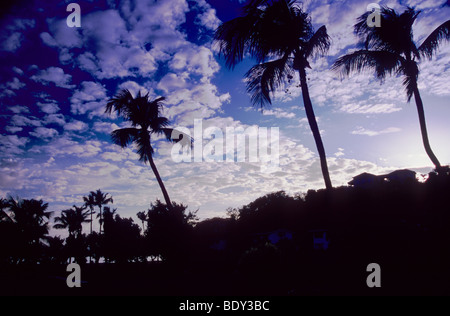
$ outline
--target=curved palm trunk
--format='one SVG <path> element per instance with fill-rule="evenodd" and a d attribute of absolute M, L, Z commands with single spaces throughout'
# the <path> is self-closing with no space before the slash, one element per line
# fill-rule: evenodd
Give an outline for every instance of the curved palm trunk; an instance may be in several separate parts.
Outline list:
<path fill-rule="evenodd" d="M 153 172 L 154 173 L 162 192 L 167 206 L 170 209 L 172 209 L 172 204 L 166 189 L 162 180 L 157 169 L 152 156 L 149 157 L 149 162 Z"/>
<path fill-rule="evenodd" d="M 325 150 L 321 137 L 319 128 L 316 120 L 315 115 L 310 98 L 307 82 L 306 72 L 304 67 L 300 67 L 299 72 L 304 106 L 309 124 L 316 144 L 317 149 L 319 154 L 322 172 L 325 183 L 326 189 L 331 189 L 332 185 L 328 169 Z"/>
<path fill-rule="evenodd" d="M 437 170 L 441 169 L 441 165 L 439 161 L 435 155 L 432 150 L 429 142 L 427 129 L 424 110 L 423 103 L 418 89 L 416 84 L 416 86 L 414 89 L 414 94 L 416 105 L 418 112 L 421 131 L 423 143 L 425 148 L 425 150 L 431 160 L 435 166 L 436 170 Z"/>

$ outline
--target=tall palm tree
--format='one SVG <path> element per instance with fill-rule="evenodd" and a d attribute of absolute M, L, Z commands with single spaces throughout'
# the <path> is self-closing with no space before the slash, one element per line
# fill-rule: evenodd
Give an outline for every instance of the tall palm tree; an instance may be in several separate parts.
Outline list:
<path fill-rule="evenodd" d="M 88 196 L 83 198 L 85 202 L 85 205 L 92 206 L 97 206 L 99 209 L 99 213 L 97 216 L 100 220 L 100 226 L 99 231 L 101 235 L 102 229 L 102 210 L 103 206 L 113 202 L 113 198 L 112 197 L 108 197 L 109 193 L 103 193 L 100 189 L 96 191 L 91 191 Z M 91 212 L 91 221 L 92 219 L 92 210 Z"/>
<path fill-rule="evenodd" d="M 90 234 L 92 234 L 93 230 L 93 226 L 92 228 L 93 222 L 93 214 L 95 213 L 94 208 L 96 204 L 95 203 L 94 195 L 92 194 L 92 190 L 90 195 L 83 197 L 84 205 L 90 209 Z"/>
<path fill-rule="evenodd" d="M 401 15 L 389 7 L 381 7 L 381 27 L 369 27 L 367 23 L 369 12 L 361 15 L 354 27 L 355 34 L 359 36 L 361 49 L 341 57 L 333 64 L 333 69 L 338 70 L 344 75 L 349 75 L 353 72 L 359 72 L 367 69 L 375 71 L 375 75 L 379 80 L 384 80 L 386 76 L 394 74 L 403 76 L 403 84 L 406 90 L 408 103 L 414 95 L 418 112 L 423 144 L 427 153 L 437 170 L 441 170 L 441 164 L 433 152 L 429 142 L 424 110 L 423 104 L 418 87 L 418 81 L 419 71 L 418 62 L 425 58 L 432 59 L 442 41 L 450 39 L 450 20 L 440 25 L 418 47 L 414 41 L 412 27 L 420 12 L 408 7 Z"/>
<path fill-rule="evenodd" d="M 56 224 L 53 227 L 56 229 L 68 229 L 70 237 L 78 238 L 82 233 L 82 224 L 85 223 L 92 222 L 88 218 L 90 214 L 90 210 L 86 210 L 86 206 L 78 207 L 74 205 L 71 209 L 64 210 L 61 212 L 61 216 L 55 218 L 54 220 Z"/>
<path fill-rule="evenodd" d="M 151 141 L 153 135 L 164 135 L 170 142 L 185 141 L 184 136 L 178 140 L 172 138 L 173 128 L 168 128 L 169 120 L 165 117 L 161 116 L 161 112 L 165 98 L 160 97 L 151 101 L 149 94 L 143 95 L 139 92 L 137 96 L 133 97 L 129 90 L 121 90 L 115 97 L 111 98 L 107 104 L 105 112 L 109 114 L 113 111 L 117 112 L 118 116 L 122 116 L 127 121 L 131 123 L 131 127 L 116 130 L 111 133 L 112 142 L 124 148 L 133 142 L 137 147 L 137 152 L 139 156 L 139 160 L 145 164 L 149 163 L 160 187 L 166 203 L 169 208 L 172 208 L 172 203 L 159 173 L 153 159 L 154 150 Z"/>
<path fill-rule="evenodd" d="M 330 45 L 330 40 L 325 26 L 320 27 L 317 31 L 313 29 L 310 18 L 295 1 L 281 0 L 253 0 L 244 7 L 244 15 L 224 23 L 220 25 L 215 34 L 215 39 L 219 44 L 220 53 L 224 55 L 227 67 L 234 68 L 236 64 L 242 61 L 245 55 L 249 54 L 256 59 L 258 64 L 249 70 L 246 75 L 247 81 L 247 91 L 252 94 L 252 103 L 261 107 L 271 104 L 271 95 L 287 81 L 292 79 L 295 72 L 298 72 L 304 105 L 307 117 L 316 145 L 319 154 L 324 181 L 327 189 L 332 188 L 324 147 L 308 90 L 306 68 L 311 68 L 308 61 L 312 57 L 326 53 Z"/>

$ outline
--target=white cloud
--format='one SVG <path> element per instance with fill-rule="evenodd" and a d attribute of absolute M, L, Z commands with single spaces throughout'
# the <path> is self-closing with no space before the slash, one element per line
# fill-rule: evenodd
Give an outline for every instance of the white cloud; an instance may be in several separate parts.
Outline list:
<path fill-rule="evenodd" d="M 11 119 L 11 123 L 12 123 L 16 126 L 22 126 L 20 127 L 27 126 L 33 126 L 38 127 L 42 125 L 42 123 L 38 120 L 33 117 L 28 117 L 21 115 L 14 115 Z"/>
<path fill-rule="evenodd" d="M 0 34 L 0 50 L 13 53 L 17 51 L 22 45 L 24 38 L 23 34 L 26 29 L 34 28 L 36 23 L 35 20 L 29 19 L 14 19 L 12 23 L 8 25 L 6 25 Z"/>
<path fill-rule="evenodd" d="M 58 45 L 57 41 L 47 32 L 42 32 L 40 35 L 41 40 L 47 45 L 51 47 L 57 47 Z"/>
<path fill-rule="evenodd" d="M 16 105 L 18 106 L 14 106 L 8 107 L 9 110 L 16 114 L 25 113 L 29 113 L 29 111 L 28 107 L 24 106 L 22 106 Z"/>
<path fill-rule="evenodd" d="M 63 69 L 58 67 L 50 67 L 44 70 L 40 70 L 37 74 L 29 78 L 35 81 L 39 82 L 45 85 L 49 85 L 50 83 L 54 83 L 58 87 L 70 89 L 74 88 L 75 86 L 69 84 L 72 79 L 72 76 L 68 74 L 65 74 Z"/>
<path fill-rule="evenodd" d="M 355 129 L 357 130 L 352 131 L 351 134 L 356 135 L 376 136 L 378 136 L 384 134 L 396 133 L 401 131 L 401 129 L 396 127 L 392 127 L 388 128 L 378 131 L 368 130 L 360 126 Z"/>
<path fill-rule="evenodd" d="M 87 130 L 88 126 L 87 124 L 81 121 L 74 120 L 64 125 L 63 128 L 68 131 L 78 131 L 82 132 Z"/>
<path fill-rule="evenodd" d="M 41 111 L 47 114 L 53 114 L 57 113 L 60 109 L 58 105 L 55 103 L 47 103 L 37 102 L 37 104 Z"/>
<path fill-rule="evenodd" d="M 24 86 L 25 88 L 25 84 L 21 82 L 20 81 L 18 78 L 13 78 L 13 80 L 7 83 L 6 82 L 6 87 L 7 87 L 14 90 L 18 90 L 23 88 Z"/>
<path fill-rule="evenodd" d="M 30 135 L 40 139 L 50 139 L 58 135 L 58 131 L 54 129 L 50 128 L 41 127 L 37 127 L 33 132 L 30 132 Z"/>
<path fill-rule="evenodd" d="M 24 152 L 23 148 L 29 141 L 29 139 L 24 137 L 19 137 L 16 135 L 0 135 L 0 145 L 1 151 L 4 155 L 8 156 L 15 155 L 20 155 Z"/>
<path fill-rule="evenodd" d="M 45 125 L 52 124 L 56 124 L 62 126 L 63 126 L 66 124 L 65 117 L 61 114 L 50 114 L 45 117 L 44 118 L 43 122 Z"/>
<path fill-rule="evenodd" d="M 23 128 L 22 127 L 12 126 L 7 126 L 6 125 L 5 130 L 8 132 L 12 134 L 14 134 L 23 130 Z"/>
<path fill-rule="evenodd" d="M 291 112 L 284 111 L 283 109 L 279 108 L 272 108 L 270 109 L 265 110 L 261 113 L 265 116 L 274 116 L 279 119 L 282 118 L 286 118 L 291 119 L 296 117 L 295 113 Z"/>
<path fill-rule="evenodd" d="M 120 128 L 119 127 L 119 126 L 114 123 L 104 122 L 95 122 L 93 126 L 93 128 L 96 132 L 100 133 L 109 134 L 113 131 Z"/>
<path fill-rule="evenodd" d="M 348 104 L 341 106 L 339 110 L 350 114 L 387 114 L 397 112 L 403 110 L 394 104 L 382 104 L 364 105 L 360 103 L 359 104 L 351 103 L 352 104 Z"/>
<path fill-rule="evenodd" d="M 81 88 L 75 91 L 70 100 L 71 102 L 71 112 L 74 114 L 84 114 L 88 113 L 90 118 L 97 116 L 103 116 L 104 112 L 104 108 L 106 104 L 106 90 L 104 86 L 98 83 L 90 81 L 85 81 L 81 83 Z"/>
<path fill-rule="evenodd" d="M 119 85 L 117 90 L 119 91 L 120 90 L 126 89 L 130 91 L 134 97 L 135 96 L 139 93 L 137 92 L 140 92 L 144 95 L 148 93 L 150 93 L 150 95 L 153 95 L 154 93 L 148 90 L 149 89 L 141 85 L 134 81 L 127 81 L 125 82 L 124 82 Z"/>

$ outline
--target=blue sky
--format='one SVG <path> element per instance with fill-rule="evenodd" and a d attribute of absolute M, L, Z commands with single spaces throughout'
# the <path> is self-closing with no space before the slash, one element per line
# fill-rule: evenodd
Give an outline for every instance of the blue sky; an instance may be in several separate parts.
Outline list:
<path fill-rule="evenodd" d="M 203 119 L 204 128 L 214 126 L 221 128 L 255 126 L 280 128 L 280 169 L 274 173 L 261 173 L 259 163 L 174 163 L 171 158 L 171 144 L 157 140 L 155 160 L 172 200 L 186 204 L 202 218 L 224 215 L 227 207 L 239 207 L 267 193 L 280 190 L 293 194 L 324 187 L 314 143 L 306 120 L 300 91 L 295 80 L 275 93 L 273 106 L 262 113 L 253 109 L 242 77 L 255 61 L 247 58 L 232 71 L 227 69 L 211 41 L 212 32 L 220 23 L 237 16 L 242 0 L 77 1 L 81 8 L 81 28 L 69 28 L 66 23 L 68 1 L 21 1 L 21 6 L 12 8 L 0 17 L 0 195 L 44 199 L 56 214 L 74 204 L 81 205 L 83 196 L 96 188 L 112 194 L 120 215 L 133 217 L 162 195 L 150 167 L 139 162 L 132 148 L 122 149 L 110 143 L 109 132 L 124 125 L 121 120 L 104 114 L 105 102 L 122 88 L 167 97 L 164 113 L 175 125 L 192 128 L 194 119 Z M 303 8 L 311 14 L 315 27 L 326 25 L 333 42 L 329 55 L 312 61 L 308 72 L 310 92 L 327 152 L 332 181 L 335 186 L 345 184 L 361 172 L 381 173 L 400 168 L 409 168 L 427 173 L 432 167 L 422 146 L 418 120 L 414 102 L 408 103 L 400 78 L 387 78 L 382 85 L 369 73 L 354 75 L 344 80 L 328 69 L 336 58 L 355 48 L 356 39 L 351 31 L 356 18 L 365 12 L 369 1 L 324 1 L 303 1 Z M 449 135 L 450 98 L 450 45 L 446 42 L 433 60 L 421 62 L 420 89 L 424 102 L 432 147 L 443 165 L 450 163 Z M 450 8 L 441 0 L 380 1 L 402 12 L 405 4 L 423 10 L 414 26 L 415 37 L 418 43 L 450 16 Z"/>

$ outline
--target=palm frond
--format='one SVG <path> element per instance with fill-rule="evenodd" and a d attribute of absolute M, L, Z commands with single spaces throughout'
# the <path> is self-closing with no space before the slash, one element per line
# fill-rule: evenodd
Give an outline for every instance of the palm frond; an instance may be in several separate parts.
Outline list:
<path fill-rule="evenodd" d="M 341 57 L 336 60 L 332 67 L 332 70 L 340 72 L 341 76 L 347 76 L 355 72 L 360 72 L 366 70 L 374 70 L 376 77 L 382 80 L 389 74 L 396 73 L 405 60 L 400 56 L 394 53 L 386 51 L 359 50 Z"/>
<path fill-rule="evenodd" d="M 173 143 L 180 143 L 183 147 L 188 146 L 192 147 L 193 145 L 194 140 L 191 136 L 184 133 L 176 129 L 168 128 L 161 128 L 158 132 L 158 134 L 164 134 L 167 140 Z"/>
<path fill-rule="evenodd" d="M 408 62 L 406 62 L 401 65 L 398 70 L 398 74 L 400 74 L 404 75 L 403 84 L 405 88 L 407 94 L 407 98 L 408 102 L 409 102 L 414 94 L 414 92 L 417 88 L 418 77 L 419 75 L 419 70 L 416 62 L 412 61 Z"/>
<path fill-rule="evenodd" d="M 106 106 L 105 113 L 110 114 L 114 111 L 116 111 L 119 116 L 123 114 L 128 112 L 128 108 L 133 99 L 133 97 L 130 91 L 126 89 L 124 89 L 119 92 L 116 96 L 112 98 L 108 101 Z"/>
<path fill-rule="evenodd" d="M 151 145 L 151 141 L 150 134 L 148 131 L 144 130 L 139 130 L 139 134 L 136 138 L 134 142 L 136 144 L 137 148 L 137 152 L 139 156 L 139 161 L 140 161 L 146 164 L 146 163 L 150 161 L 150 159 L 154 152 L 153 148 Z"/>
<path fill-rule="evenodd" d="M 431 59 L 438 48 L 440 43 L 444 41 L 450 41 L 450 20 L 448 20 L 435 29 L 425 40 L 422 44 L 418 49 L 421 56 Z"/>
<path fill-rule="evenodd" d="M 247 13 L 247 15 L 233 19 L 220 25 L 215 32 L 214 40 L 218 45 L 219 51 L 219 55 L 225 57 L 227 67 L 232 69 L 243 60 L 246 53 L 251 51 L 256 52 L 254 45 L 258 45 L 255 39 L 257 32 L 255 32 L 256 26 L 263 11 L 257 9 Z"/>
<path fill-rule="evenodd" d="M 271 100 L 270 93 L 275 91 L 283 82 L 286 76 L 292 73 L 292 68 L 288 65 L 289 58 L 286 54 L 283 58 L 268 62 L 259 64 L 251 68 L 246 74 L 247 82 L 247 92 L 252 95 L 251 100 L 254 105 L 258 105 L 262 108 L 267 105 L 271 104 Z"/>
<path fill-rule="evenodd" d="M 372 27 L 368 26 L 367 19 L 372 12 L 367 12 L 360 16 L 357 23 L 354 27 L 354 32 L 361 40 L 360 45 L 367 50 L 372 50 L 387 51 L 405 55 L 406 56 L 414 56 L 418 57 L 418 52 L 414 43 L 412 27 L 417 17 L 421 12 L 408 7 L 402 14 L 398 14 L 394 9 L 386 7 L 382 7 L 380 12 L 381 18 L 381 27 Z"/>
<path fill-rule="evenodd" d="M 318 55 L 322 55 L 326 54 L 329 49 L 331 44 L 331 40 L 327 32 L 326 25 L 320 27 L 307 42 L 304 50 L 304 54 L 305 58 L 314 57 Z"/>
<path fill-rule="evenodd" d="M 123 148 L 127 147 L 130 144 L 138 137 L 139 130 L 135 128 L 122 128 L 124 129 L 120 129 L 114 130 L 111 134 L 111 138 L 113 142 L 117 145 L 121 146 Z"/>

